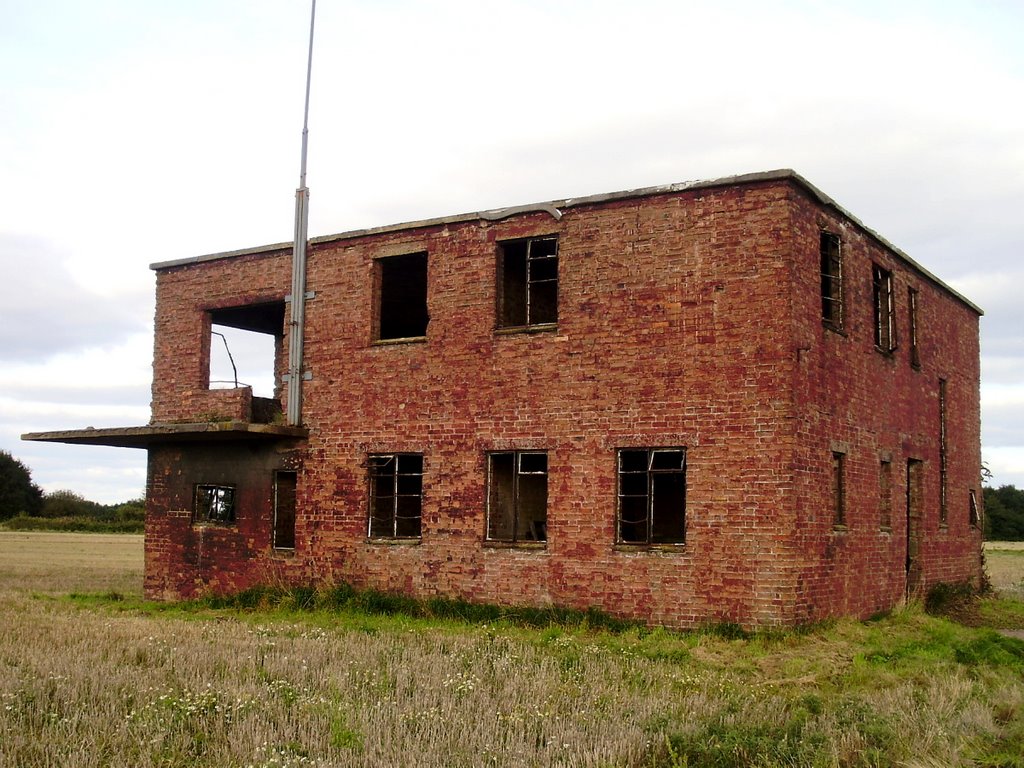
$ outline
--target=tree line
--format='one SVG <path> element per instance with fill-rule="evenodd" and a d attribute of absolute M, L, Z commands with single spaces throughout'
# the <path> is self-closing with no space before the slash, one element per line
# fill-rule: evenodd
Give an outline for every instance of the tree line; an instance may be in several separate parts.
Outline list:
<path fill-rule="evenodd" d="M 119 504 L 105 505 L 90 501 L 69 490 L 61 490 L 45 493 L 32 481 L 30 472 L 24 464 L 5 451 L 0 451 L 0 521 L 6 528 L 35 529 L 89 530 L 117 532 L 142 532 L 144 519 L 144 499 L 136 498 Z M 984 521 L 985 539 L 1024 541 L 1024 492 L 1011 485 L 1004 485 L 998 488 L 984 487 Z"/>
<path fill-rule="evenodd" d="M 144 526 L 144 499 L 139 498 L 116 504 L 106 505 L 91 501 L 69 490 L 44 492 L 33 482 L 29 468 L 6 451 L 0 451 L 0 522 L 6 529 L 23 530 L 54 530 L 141 533 Z"/>

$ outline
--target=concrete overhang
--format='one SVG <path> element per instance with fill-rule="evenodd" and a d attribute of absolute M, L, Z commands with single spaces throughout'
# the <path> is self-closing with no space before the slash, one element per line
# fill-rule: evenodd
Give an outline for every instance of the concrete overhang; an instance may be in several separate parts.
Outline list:
<path fill-rule="evenodd" d="M 222 422 L 160 423 L 143 426 L 112 428 L 92 428 L 73 430 L 27 433 L 20 436 L 24 440 L 74 444 L 137 448 L 147 448 L 154 444 L 187 443 L 276 441 L 308 438 L 308 430 L 300 427 L 232 421 Z"/>

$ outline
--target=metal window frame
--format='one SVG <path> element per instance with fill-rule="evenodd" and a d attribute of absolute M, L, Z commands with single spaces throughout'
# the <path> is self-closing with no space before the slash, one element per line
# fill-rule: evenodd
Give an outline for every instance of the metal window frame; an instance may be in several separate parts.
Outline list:
<path fill-rule="evenodd" d="M 659 475 L 682 474 L 685 489 L 687 465 L 687 450 L 685 446 L 650 448 L 618 448 L 616 454 L 617 462 L 616 485 L 617 500 L 616 517 L 616 544 L 626 545 L 654 546 L 653 538 L 655 501 L 654 478 Z M 637 470 L 623 470 L 622 465 L 623 454 L 629 452 L 643 452 L 647 452 L 646 470 L 642 471 L 646 478 L 645 508 L 646 516 L 646 535 L 644 541 L 625 540 L 622 535 L 622 498 L 639 498 L 639 494 L 622 494 L 622 476 L 625 474 L 638 475 L 642 473 Z M 681 453 L 680 468 L 654 468 L 654 457 L 660 453 Z M 683 538 L 677 542 L 665 542 L 669 545 L 685 544 L 686 536 L 686 507 L 684 494 L 684 504 L 681 512 L 683 519 Z"/>
<path fill-rule="evenodd" d="M 219 483 L 195 483 L 193 491 L 193 522 L 209 524 L 228 525 L 234 525 L 237 521 L 236 486 Z M 226 511 L 213 516 L 214 508 L 223 505 Z M 227 496 L 226 500 L 221 498 L 215 498 L 211 491 L 218 495 L 223 494 Z M 199 504 L 203 496 L 202 505 Z"/>
<path fill-rule="evenodd" d="M 367 458 L 368 502 L 367 537 L 371 539 L 388 539 L 417 540 L 422 538 L 422 514 L 423 494 L 422 479 L 425 474 L 423 467 L 423 454 L 414 452 L 397 452 L 395 453 L 381 453 L 369 454 Z M 390 514 L 391 534 L 374 533 L 373 526 L 375 503 L 377 497 L 375 480 L 381 477 L 390 477 L 392 482 L 392 501 Z M 419 508 L 420 532 L 414 536 L 398 535 L 398 522 L 400 518 L 398 512 L 399 498 L 419 498 Z M 399 477 L 421 477 L 420 490 L 418 494 L 398 494 Z M 402 457 L 416 457 L 420 459 L 420 470 L 416 472 L 400 472 L 400 466 Z M 389 459 L 393 462 L 393 471 L 387 474 L 375 474 L 374 460 Z"/>
<path fill-rule="evenodd" d="M 485 522 L 485 540 L 495 542 L 520 543 L 524 541 L 547 542 L 546 530 L 543 538 L 524 540 L 519 538 L 518 533 L 521 510 L 520 506 L 519 477 L 524 475 L 535 476 L 544 476 L 546 483 L 549 476 L 548 465 L 548 451 L 540 450 L 510 450 L 487 452 L 487 514 Z M 497 456 L 509 456 L 513 457 L 514 470 L 512 474 L 513 492 L 513 506 L 512 535 L 508 538 L 491 537 L 492 491 L 494 480 L 493 458 Z M 523 471 L 522 466 L 522 456 L 540 455 L 545 457 L 545 471 Z M 545 507 L 545 524 L 547 511 Z"/>
<path fill-rule="evenodd" d="M 549 327 L 557 325 L 558 308 L 559 258 L 559 235 L 553 234 L 499 241 L 498 245 L 502 249 L 500 263 L 501 267 L 499 301 L 499 317 L 498 328 L 505 329 Z M 503 305 L 507 276 L 507 246 L 525 243 L 523 295 L 525 315 L 523 324 L 504 324 L 505 309 Z M 534 285 L 555 284 L 555 320 L 534 321 Z M 554 277 L 546 278 L 534 278 L 534 264 L 546 261 L 554 261 L 555 267 Z M 554 253 L 534 256 L 534 245 L 544 242 L 554 242 Z"/>
<path fill-rule="evenodd" d="M 844 293 L 845 285 L 843 263 L 843 240 L 838 234 L 821 229 L 819 243 L 819 257 L 820 277 L 823 283 L 828 278 L 830 291 L 821 291 L 822 307 L 822 321 L 826 327 L 836 330 L 842 330 L 844 326 L 844 316 L 845 312 Z M 826 304 L 831 308 L 827 315 L 825 308 Z M 829 246 L 826 250 L 826 242 Z"/>
<path fill-rule="evenodd" d="M 875 346 L 880 350 L 888 353 L 894 351 L 897 347 L 895 316 L 895 306 L 893 272 L 877 264 L 872 264 L 872 279 Z"/>
<path fill-rule="evenodd" d="M 919 293 L 918 289 L 912 287 L 908 287 L 908 313 L 910 356 L 910 363 L 913 368 L 917 369 L 921 368 L 920 354 L 918 340 L 918 309 Z"/>

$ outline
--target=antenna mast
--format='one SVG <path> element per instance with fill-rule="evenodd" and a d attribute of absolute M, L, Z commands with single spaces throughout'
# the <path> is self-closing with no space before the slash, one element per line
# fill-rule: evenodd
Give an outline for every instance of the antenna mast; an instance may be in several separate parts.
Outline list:
<path fill-rule="evenodd" d="M 300 426 L 302 422 L 302 382 L 305 374 L 303 363 L 304 319 L 305 313 L 307 244 L 309 191 L 306 185 L 307 148 L 308 144 L 308 119 L 316 0 L 312 0 L 302 136 L 299 187 L 296 191 L 295 224 L 291 295 L 291 310 L 289 328 L 289 362 L 287 378 L 287 423 L 291 426 Z"/>

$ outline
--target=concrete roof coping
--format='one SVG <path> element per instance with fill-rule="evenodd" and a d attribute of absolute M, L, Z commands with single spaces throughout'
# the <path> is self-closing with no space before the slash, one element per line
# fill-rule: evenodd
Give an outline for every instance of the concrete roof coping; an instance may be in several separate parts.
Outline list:
<path fill-rule="evenodd" d="M 309 243 L 313 245 L 376 235 L 483 220 L 494 221 L 520 214 L 539 212 L 546 212 L 557 220 L 562 218 L 562 210 L 571 208 L 687 191 L 779 181 L 791 182 L 802 188 L 823 206 L 830 208 L 854 224 L 884 247 L 891 251 L 924 277 L 982 316 L 983 310 L 936 276 L 864 223 L 791 168 L 729 176 L 710 180 L 694 180 L 510 207 L 499 208 L 355 230 L 310 238 Z M 260 255 L 293 249 L 291 241 L 154 263 L 149 266 L 155 271 L 250 255 Z"/>

